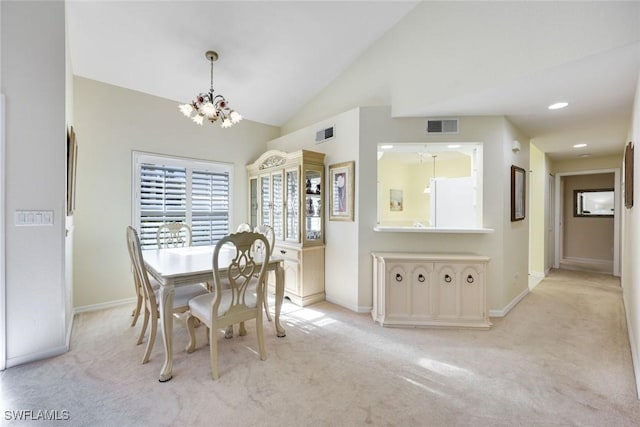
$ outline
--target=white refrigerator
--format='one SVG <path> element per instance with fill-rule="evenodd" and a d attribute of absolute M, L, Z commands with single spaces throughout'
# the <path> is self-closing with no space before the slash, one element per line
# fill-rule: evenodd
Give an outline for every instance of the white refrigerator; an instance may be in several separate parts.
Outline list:
<path fill-rule="evenodd" d="M 473 181 L 472 177 L 461 177 L 457 178 L 439 178 L 431 179 L 430 183 L 431 189 L 431 203 L 430 207 L 431 223 L 431 227 L 446 228 L 473 228 L 477 227 L 476 220 L 476 208 Z"/>

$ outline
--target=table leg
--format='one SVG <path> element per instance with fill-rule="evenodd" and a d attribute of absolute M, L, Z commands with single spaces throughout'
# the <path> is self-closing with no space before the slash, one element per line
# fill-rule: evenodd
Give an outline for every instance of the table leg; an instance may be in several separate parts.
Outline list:
<path fill-rule="evenodd" d="M 285 329 L 281 326 L 280 321 L 280 316 L 281 308 L 283 303 L 284 295 L 284 271 L 282 263 L 278 263 L 275 272 L 276 278 L 275 301 L 275 324 L 278 337 L 285 337 L 286 335 Z"/>
<path fill-rule="evenodd" d="M 173 321 L 173 304 L 175 289 L 171 286 L 161 286 L 160 291 L 159 312 L 160 310 L 161 330 L 165 355 L 165 360 L 160 374 L 159 381 L 164 382 L 169 381 L 172 377 L 173 349 L 172 351 Z"/>

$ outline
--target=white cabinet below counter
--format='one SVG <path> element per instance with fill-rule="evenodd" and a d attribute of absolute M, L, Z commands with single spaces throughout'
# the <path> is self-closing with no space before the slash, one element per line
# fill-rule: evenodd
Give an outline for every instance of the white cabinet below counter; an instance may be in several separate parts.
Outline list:
<path fill-rule="evenodd" d="M 487 328 L 491 327 L 487 307 L 487 266 L 490 258 L 485 256 L 458 254 L 423 254 L 419 253 L 373 252 L 373 303 L 372 318 L 382 326 L 406 327 L 446 327 Z"/>

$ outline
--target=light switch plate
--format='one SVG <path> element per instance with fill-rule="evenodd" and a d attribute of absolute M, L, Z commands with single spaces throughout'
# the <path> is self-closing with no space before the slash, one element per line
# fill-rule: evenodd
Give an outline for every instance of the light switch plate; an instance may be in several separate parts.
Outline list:
<path fill-rule="evenodd" d="M 49 210 L 40 210 L 36 211 L 30 210 L 16 210 L 15 213 L 15 226 L 53 226 L 53 211 Z"/>

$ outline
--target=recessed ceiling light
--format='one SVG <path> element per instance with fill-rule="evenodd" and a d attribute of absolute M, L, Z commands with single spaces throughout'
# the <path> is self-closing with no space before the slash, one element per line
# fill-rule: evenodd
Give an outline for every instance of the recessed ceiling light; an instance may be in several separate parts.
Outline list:
<path fill-rule="evenodd" d="M 548 109 L 553 110 L 560 109 L 564 108 L 568 106 L 568 103 L 566 102 L 558 102 L 551 105 L 549 105 Z"/>
<path fill-rule="evenodd" d="M 462 146 L 458 144 L 452 144 L 447 146 L 447 147 L 451 149 L 458 148 L 459 148 Z"/>
<path fill-rule="evenodd" d="M 389 149 L 393 148 L 393 145 L 391 144 L 383 144 L 385 145 L 381 145 L 380 148 L 384 150 L 385 149 Z"/>
<path fill-rule="evenodd" d="M 573 148 L 583 148 L 587 146 L 587 144 L 585 143 L 581 143 L 573 145 Z"/>

